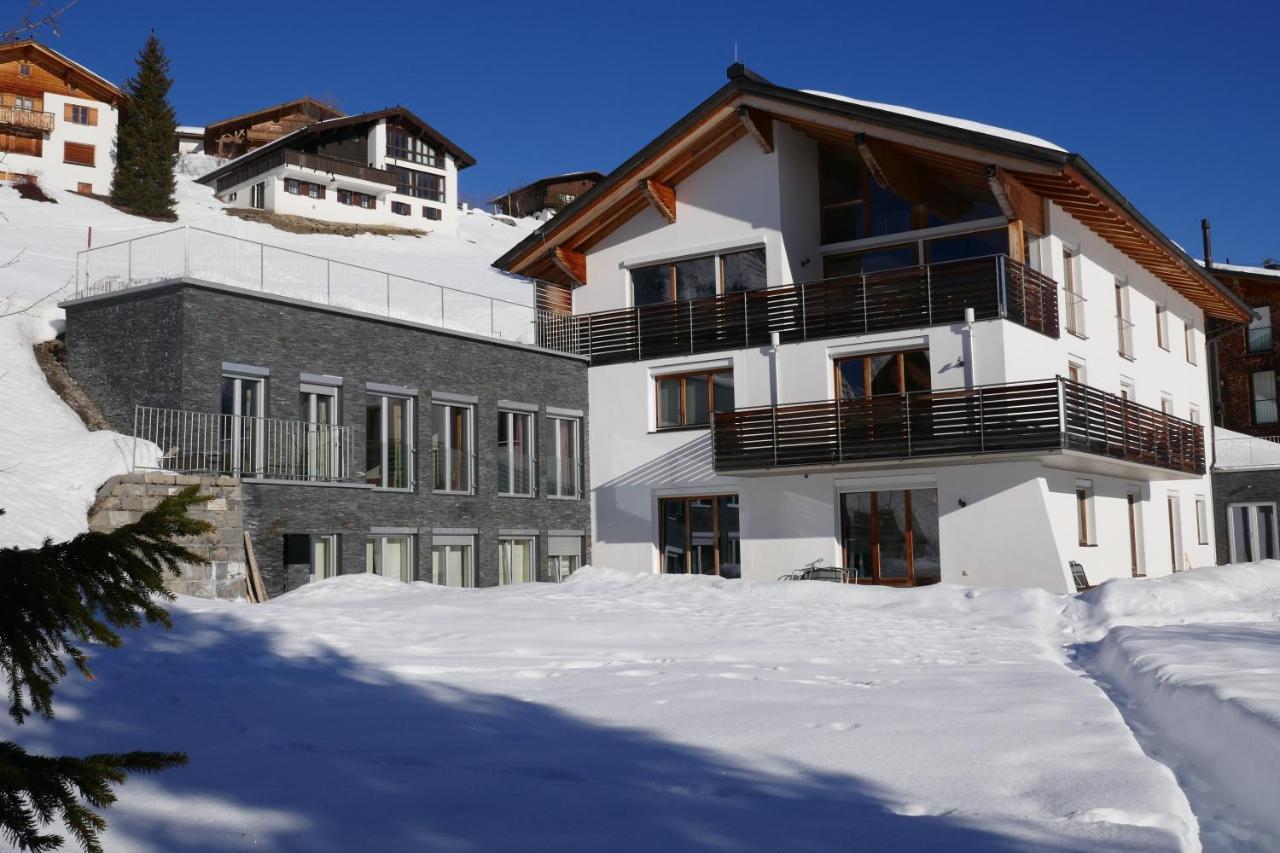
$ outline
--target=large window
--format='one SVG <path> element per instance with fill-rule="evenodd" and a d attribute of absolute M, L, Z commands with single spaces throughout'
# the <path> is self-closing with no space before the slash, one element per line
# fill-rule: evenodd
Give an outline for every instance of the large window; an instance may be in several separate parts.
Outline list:
<path fill-rule="evenodd" d="M 465 404 L 434 402 L 433 406 L 432 431 L 432 447 L 434 458 L 434 491 L 469 494 L 473 491 L 473 473 L 474 469 L 473 448 L 473 406 Z"/>
<path fill-rule="evenodd" d="M 931 374 L 928 350 L 913 350 L 901 352 L 880 353 L 853 356 L 836 359 L 834 363 L 836 397 L 841 400 L 857 400 L 888 394 L 901 394 L 929 390 L 931 386 Z"/>
<path fill-rule="evenodd" d="M 498 411 L 497 450 L 498 493 L 503 495 L 532 496 L 535 490 L 534 415 L 528 412 Z"/>
<path fill-rule="evenodd" d="M 413 416 L 411 398 L 377 393 L 371 393 L 366 408 L 366 482 L 378 488 L 407 490 L 412 488 Z"/>
<path fill-rule="evenodd" d="M 401 129 L 393 127 L 387 127 L 387 141 L 386 156 L 391 158 L 409 161 L 436 168 L 444 168 L 443 158 L 437 149 L 419 137 L 412 135 Z"/>
<path fill-rule="evenodd" d="M 444 177 L 397 166 L 393 166 L 389 168 L 395 177 L 397 193 L 423 199 L 445 202 L 444 183 Z"/>
<path fill-rule="evenodd" d="M 557 582 L 561 582 L 565 580 L 579 568 L 582 556 L 583 537 L 576 535 L 558 534 L 554 533 L 548 536 L 548 579 Z"/>
<path fill-rule="evenodd" d="M 1231 563 L 1239 563 L 1275 559 L 1280 552 L 1280 545 L 1277 541 L 1277 509 L 1275 503 L 1244 503 L 1229 505 L 1228 510 L 1228 526 L 1230 557 Z"/>
<path fill-rule="evenodd" d="M 250 206 L 255 209 L 265 209 L 265 182 L 259 182 L 252 185 L 250 192 Z"/>
<path fill-rule="evenodd" d="M 734 407 L 733 373 L 731 369 L 721 369 L 660 376 L 656 380 L 657 429 L 668 429 L 709 425 L 712 411 L 732 411 Z"/>
<path fill-rule="evenodd" d="M 1276 372 L 1272 370 L 1252 372 L 1251 377 L 1251 384 L 1254 420 L 1255 424 L 1269 424 L 1276 423 L 1278 419 L 1277 400 Z"/>
<path fill-rule="evenodd" d="M 474 566 L 475 537 L 471 535 L 434 535 L 432 547 L 432 563 L 433 583 L 454 587 L 472 587 L 476 586 Z"/>
<path fill-rule="evenodd" d="M 371 535 L 366 540 L 366 572 L 377 574 L 404 582 L 414 581 L 414 545 L 416 538 L 410 534 L 396 534 L 394 535 Z"/>
<path fill-rule="evenodd" d="M 941 580 L 938 497 L 936 489 L 926 488 L 901 491 L 855 492 L 840 494 L 841 528 L 844 563 L 853 581 L 897 585 L 916 585 L 936 583 Z"/>
<path fill-rule="evenodd" d="M 872 273 L 915 266 L 921 263 L 933 264 L 1008 253 L 1008 232 L 1007 227 L 958 235 L 917 240 L 827 256 L 824 260 L 823 275 L 828 278 Z"/>
<path fill-rule="evenodd" d="M 767 288 L 766 256 L 763 247 L 631 268 L 631 275 L 634 306 L 696 299 L 737 292 L 761 290 Z"/>
<path fill-rule="evenodd" d="M 659 503 L 660 531 L 660 550 L 662 557 L 662 570 L 666 573 L 709 574 L 732 578 L 740 577 L 741 565 L 739 526 L 739 503 L 736 495 L 661 499 Z"/>
<path fill-rule="evenodd" d="M 1273 342 L 1270 318 L 1270 306 L 1263 306 L 1252 307 L 1252 315 L 1246 331 L 1247 352 L 1263 352 L 1272 349 Z"/>
<path fill-rule="evenodd" d="M 581 419 L 574 417 L 551 417 L 549 421 L 551 429 L 550 443 L 551 461 L 548 472 L 548 492 L 553 497 L 577 498 L 581 496 L 582 484 Z"/>
<path fill-rule="evenodd" d="M 522 583 L 529 583 L 535 581 L 536 539 L 532 537 L 505 537 L 499 539 L 498 545 L 499 559 L 499 585 Z"/>

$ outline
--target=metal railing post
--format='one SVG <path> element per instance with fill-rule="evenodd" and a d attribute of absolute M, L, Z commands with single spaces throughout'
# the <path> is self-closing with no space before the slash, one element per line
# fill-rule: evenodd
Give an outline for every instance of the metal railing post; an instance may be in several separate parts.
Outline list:
<path fill-rule="evenodd" d="M 1065 400 L 1065 379 L 1061 376 L 1057 376 L 1058 411 L 1060 430 L 1060 445 L 1063 449 L 1067 447 L 1067 418 Z"/>
<path fill-rule="evenodd" d="M 806 341 L 808 340 L 807 329 L 807 287 L 805 283 L 802 283 L 798 286 L 800 299 L 802 326 L 802 334 L 801 339 Z"/>
<path fill-rule="evenodd" d="M 910 418 L 910 393 L 903 394 L 904 408 L 904 422 L 907 446 L 906 454 L 909 458 L 912 454 L 912 430 Z"/>
<path fill-rule="evenodd" d="M 491 336 L 496 338 L 495 309 L 494 303 L 492 299 L 489 300 L 491 328 Z"/>
<path fill-rule="evenodd" d="M 331 261 L 326 260 L 326 304 L 332 305 L 331 272 Z"/>
<path fill-rule="evenodd" d="M 642 360 L 642 354 L 641 325 L 639 321 L 640 316 L 639 311 L 639 307 L 633 307 L 631 310 L 633 318 L 633 322 L 635 330 L 636 346 L 637 360 Z"/>
<path fill-rule="evenodd" d="M 775 404 L 771 409 L 772 423 L 773 466 L 777 468 L 779 455 L 778 438 L 778 424 L 777 420 L 778 412 L 778 408 Z"/>
<path fill-rule="evenodd" d="M 749 334 L 749 318 L 747 294 L 744 291 L 742 295 L 743 307 L 744 331 L 744 337 L 743 344 L 744 348 L 749 346 L 750 335 Z"/>
<path fill-rule="evenodd" d="M 1005 255 L 996 255 L 998 306 L 999 317 L 1006 318 L 1008 314 L 1007 303 Z"/>
<path fill-rule="evenodd" d="M 130 473 L 137 469 L 137 448 L 141 413 L 140 406 L 135 404 L 135 412 L 133 436 L 132 449 L 132 456 Z"/>
<path fill-rule="evenodd" d="M 837 448 L 836 461 L 844 461 L 843 448 L 843 438 L 844 426 L 842 418 L 841 405 L 841 399 L 838 388 L 835 402 L 836 406 L 836 426 Z"/>
<path fill-rule="evenodd" d="M 391 277 L 389 273 L 385 273 L 386 300 L 386 315 L 391 317 L 391 289 L 390 285 Z"/>

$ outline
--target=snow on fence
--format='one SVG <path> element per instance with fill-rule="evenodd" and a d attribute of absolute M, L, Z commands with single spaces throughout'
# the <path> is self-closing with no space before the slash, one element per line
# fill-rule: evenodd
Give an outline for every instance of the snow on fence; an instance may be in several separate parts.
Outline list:
<path fill-rule="evenodd" d="M 1214 467 L 1220 470 L 1262 468 L 1280 468 L 1280 436 L 1252 437 L 1241 436 L 1237 437 L 1215 438 L 1214 445 L 1215 456 Z"/>
<path fill-rule="evenodd" d="M 77 253 L 76 298 L 110 293 L 159 282 L 185 278 L 250 290 L 477 335 L 578 354 L 579 338 L 554 312 L 390 273 L 189 226 L 184 226 Z"/>

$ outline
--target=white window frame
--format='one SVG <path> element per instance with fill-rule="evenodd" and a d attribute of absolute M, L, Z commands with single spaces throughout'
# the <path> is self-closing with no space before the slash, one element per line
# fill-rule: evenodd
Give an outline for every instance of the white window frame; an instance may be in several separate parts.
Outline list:
<path fill-rule="evenodd" d="M 312 571 L 311 581 L 316 581 L 334 577 L 339 573 L 339 534 L 312 534 L 309 545 Z M 317 544 L 323 542 L 327 547 L 328 559 L 325 565 L 318 565 L 317 554 Z"/>
<path fill-rule="evenodd" d="M 1122 376 L 1119 383 L 1121 397 L 1131 403 L 1137 403 L 1136 392 L 1136 384 L 1132 378 Z"/>
<path fill-rule="evenodd" d="M 507 421 L 508 446 L 503 447 L 500 442 L 497 448 L 498 462 L 504 454 L 508 465 L 506 482 L 501 482 L 501 474 L 499 469 L 498 495 L 505 497 L 535 497 L 537 493 L 537 422 L 536 413 L 503 408 L 498 410 L 499 422 Z M 523 459 L 518 458 L 514 440 L 512 440 L 514 426 L 517 418 L 527 419 L 528 428 L 527 432 L 526 451 Z M 523 492 L 514 490 L 516 476 L 516 465 L 523 462 L 528 473 L 528 490 Z"/>
<path fill-rule="evenodd" d="M 1173 396 L 1166 392 L 1162 392 L 1160 406 L 1162 413 L 1170 416 L 1174 416 L 1174 403 Z"/>
<path fill-rule="evenodd" d="M 500 535 L 498 539 L 498 558 L 499 570 L 498 581 L 499 585 L 512 585 L 518 583 L 537 583 L 538 549 L 537 537 L 533 535 Z M 529 547 L 529 560 L 528 567 L 529 577 L 527 581 L 516 581 L 510 579 L 511 569 L 506 563 L 510 557 L 510 545 L 514 542 L 526 542 Z"/>
<path fill-rule="evenodd" d="M 1136 355 L 1133 338 L 1133 331 L 1134 325 L 1131 319 L 1130 294 L 1130 288 L 1126 278 L 1117 276 L 1115 280 L 1117 343 L 1117 351 L 1121 357 L 1131 361 L 1136 360 Z"/>
<path fill-rule="evenodd" d="M 387 576 L 381 569 L 386 566 L 386 551 L 388 543 L 393 540 L 406 542 L 406 563 L 405 568 L 406 578 L 392 578 L 412 583 L 416 577 L 416 535 L 409 533 L 383 533 L 371 532 L 366 538 L 366 573 L 377 574 L 381 576 Z M 368 559 L 370 545 L 372 545 L 374 561 Z"/>
<path fill-rule="evenodd" d="M 1198 365 L 1198 354 L 1197 356 L 1195 329 L 1190 321 L 1184 321 L 1184 344 L 1187 363 L 1194 365 Z"/>
<path fill-rule="evenodd" d="M 575 416 L 550 415 L 551 429 L 552 454 L 548 464 L 547 480 L 548 478 L 547 494 L 549 498 L 567 500 L 580 499 L 582 495 L 582 478 L 583 468 L 582 445 L 582 418 Z M 562 446 L 560 422 L 571 422 L 572 428 L 573 459 L 571 493 L 565 493 L 564 484 L 559 481 L 560 465 L 564 450 Z"/>
<path fill-rule="evenodd" d="M 433 492 L 439 494 L 474 494 L 476 489 L 476 431 L 475 427 L 476 415 L 476 405 L 448 399 L 433 399 L 431 427 L 432 431 L 432 482 Z M 459 408 L 465 410 L 466 414 L 464 428 L 467 434 L 467 449 L 465 460 L 467 481 L 465 489 L 437 488 L 436 471 L 441 459 L 442 447 L 448 447 L 447 435 L 451 433 L 453 426 L 452 417 L 446 420 L 446 436 L 437 436 L 435 429 L 435 407 Z M 453 461 L 448 453 L 443 458 L 445 474 L 444 480 L 447 484 L 453 480 Z"/>
<path fill-rule="evenodd" d="M 476 536 L 471 534 L 459 535 L 432 535 L 432 582 L 438 585 L 444 585 L 441 580 L 441 566 L 437 563 L 436 556 L 437 547 L 445 549 L 446 553 L 454 548 L 467 548 L 464 552 L 467 556 L 466 563 L 463 569 L 463 583 L 462 588 L 474 588 L 476 584 Z"/>
<path fill-rule="evenodd" d="M 1197 543 L 1201 545 L 1209 545 L 1208 516 L 1206 495 L 1194 495 L 1195 510 L 1197 533 Z"/>
<path fill-rule="evenodd" d="M 415 434 L 415 397 L 408 394 L 396 394 L 383 391 L 366 391 L 368 398 L 377 398 L 380 402 L 379 432 L 381 480 L 379 484 L 373 486 L 376 490 L 394 492 L 413 492 L 415 486 L 416 450 L 414 438 Z M 406 473 L 407 485 L 394 487 L 387 485 L 390 471 L 389 420 L 390 400 L 401 400 L 406 402 Z"/>
<path fill-rule="evenodd" d="M 1227 505 L 1227 519 L 1230 563 L 1254 562 L 1268 558 L 1264 557 L 1258 520 L 1258 507 L 1271 507 L 1273 521 L 1272 528 L 1273 534 L 1270 551 L 1274 555 L 1280 555 L 1280 526 L 1275 523 L 1278 516 L 1276 502 L 1263 501 L 1234 503 Z M 1236 509 L 1247 509 L 1250 519 L 1250 543 L 1253 559 L 1248 561 L 1241 559 L 1239 533 L 1234 522 Z"/>
<path fill-rule="evenodd" d="M 1199 425 L 1200 423 L 1200 410 L 1198 406 L 1192 403 L 1189 407 L 1188 417 L 1191 423 Z"/>
<path fill-rule="evenodd" d="M 1278 398 L 1276 380 L 1277 372 L 1273 370 L 1250 371 L 1250 388 L 1251 416 L 1254 424 L 1272 424 L 1280 422 L 1280 402 Z M 1269 386 L 1270 397 L 1258 397 L 1257 379 L 1261 376 L 1270 376 Z M 1258 403 L 1269 401 L 1276 416 L 1265 420 L 1258 417 Z"/>
<path fill-rule="evenodd" d="M 251 186 L 250 207 L 256 209 L 265 209 L 265 195 L 266 181 L 260 181 L 255 183 Z"/>

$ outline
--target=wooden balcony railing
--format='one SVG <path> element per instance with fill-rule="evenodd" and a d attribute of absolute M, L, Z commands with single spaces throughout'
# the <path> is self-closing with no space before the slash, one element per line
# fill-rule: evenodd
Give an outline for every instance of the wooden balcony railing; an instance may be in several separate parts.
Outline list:
<path fill-rule="evenodd" d="M 921 458 L 1070 449 L 1187 473 L 1205 473 L 1204 437 L 1201 426 L 1061 377 L 1050 380 L 882 396 L 861 400 L 827 401 L 716 412 L 713 423 L 714 468 L 722 472 Z"/>
<path fill-rule="evenodd" d="M 54 113 L 45 112 L 10 106 L 0 106 L 0 126 L 10 131 L 15 130 L 31 132 L 48 133 L 52 132 L 54 124 Z"/>
<path fill-rule="evenodd" d="M 396 182 L 395 176 L 390 171 L 322 155 L 315 155 L 293 150 L 286 150 L 284 160 L 287 164 L 343 176 L 394 186 Z"/>
<path fill-rule="evenodd" d="M 867 333 L 918 328 L 963 322 L 966 308 L 973 308 L 976 319 L 1005 318 L 1055 338 L 1059 336 L 1056 282 L 1002 254 L 985 257 L 834 278 L 821 281 L 672 303 L 655 304 L 577 316 L 583 349 L 593 365 L 768 345 L 775 331 L 784 343 Z"/>

